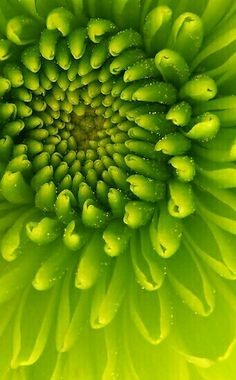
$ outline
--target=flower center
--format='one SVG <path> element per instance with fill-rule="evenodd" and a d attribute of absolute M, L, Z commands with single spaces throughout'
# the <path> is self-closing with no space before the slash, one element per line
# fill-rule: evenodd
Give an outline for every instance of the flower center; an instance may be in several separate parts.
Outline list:
<path fill-rule="evenodd" d="M 81 214 L 83 223 L 90 227 L 102 227 L 109 219 L 120 218 L 131 228 L 137 228 L 147 223 L 155 209 L 155 204 L 169 196 L 168 207 L 170 214 L 178 218 L 186 217 L 195 210 L 190 182 L 196 174 L 192 151 L 189 155 L 193 140 L 205 141 L 214 137 L 219 127 L 218 118 L 212 113 L 195 113 L 195 104 L 213 98 L 217 91 L 215 83 L 211 78 L 201 75 L 191 78 L 188 64 L 180 54 L 170 49 L 161 50 L 154 58 L 150 58 L 145 50 L 141 36 L 136 31 L 129 29 L 118 32 L 115 25 L 107 20 L 91 20 L 87 28 L 70 30 L 70 19 L 61 7 L 48 16 L 47 27 L 41 34 L 39 45 L 31 46 L 23 51 L 20 62 L 16 64 L 8 63 L 3 67 L 2 94 L 4 101 L 0 106 L 0 117 L 3 122 L 2 137 L 0 149 L 5 150 L 7 159 L 3 165 L 2 192 L 7 201 L 19 204 L 33 203 L 44 212 L 54 212 L 67 224 L 74 214 Z M 31 194 L 27 198 L 22 195 L 23 187 Z"/>
<path fill-rule="evenodd" d="M 85 109 L 84 115 L 79 116 L 75 114 L 72 115 L 71 124 L 73 125 L 73 129 L 71 130 L 71 134 L 75 139 L 77 143 L 77 150 L 83 149 L 81 150 L 87 151 L 91 147 L 93 147 L 100 138 L 103 132 L 102 132 L 104 127 L 105 119 L 101 116 L 97 116 L 94 110 L 89 107 Z"/>

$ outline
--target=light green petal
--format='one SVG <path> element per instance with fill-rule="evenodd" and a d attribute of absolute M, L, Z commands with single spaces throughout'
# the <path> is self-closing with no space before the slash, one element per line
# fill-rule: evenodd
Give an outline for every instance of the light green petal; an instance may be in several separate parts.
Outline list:
<path fill-rule="evenodd" d="M 211 190 L 212 194 L 201 191 L 196 190 L 197 200 L 197 207 L 200 211 L 202 215 L 223 229 L 233 234 L 236 234 L 235 206 L 235 194 L 229 190 L 225 190 L 221 189 L 221 190 L 215 189 L 217 190 Z"/>
<path fill-rule="evenodd" d="M 106 366 L 102 376 L 102 380 L 108 380 L 113 372 L 118 376 L 121 376 L 121 378 L 126 380 L 130 379 L 135 380 L 141 380 L 134 366 L 131 351 L 129 346 L 128 337 L 125 333 L 124 328 L 120 329 L 120 324 L 116 319 L 112 325 L 107 327 L 105 335 L 106 341 L 106 347 L 108 354 Z M 121 314 L 122 321 L 124 318 L 122 314 Z"/>
<path fill-rule="evenodd" d="M 188 371 L 188 367 L 186 361 L 170 347 L 168 339 L 158 345 L 152 345 L 143 339 L 140 340 L 140 335 L 136 328 L 128 318 L 127 322 L 126 333 L 128 331 L 130 352 L 137 372 L 139 374 L 140 380 L 153 380 L 153 373 L 159 379 L 172 380 L 183 379 L 192 380 Z M 161 365 L 157 365 L 157 363 L 161 363 Z M 172 371 L 174 367 L 176 371 Z"/>
<path fill-rule="evenodd" d="M 40 356 L 45 347 L 47 341 L 54 315 L 56 303 L 56 299 L 58 290 L 56 287 L 50 292 L 44 292 L 39 296 L 36 291 L 32 289 L 26 289 L 21 300 L 15 319 L 13 335 L 13 351 L 11 364 L 12 368 L 16 368 L 22 365 L 32 365 Z M 30 330 L 28 327 L 27 320 L 31 314 L 32 316 L 32 320 Z M 37 318 L 34 318 L 35 312 L 37 313 Z"/>
<path fill-rule="evenodd" d="M 116 262 L 112 269 L 110 267 L 109 274 L 107 269 L 105 272 L 97 283 L 92 300 L 92 304 L 91 311 L 90 321 L 92 328 L 98 329 L 103 327 L 109 324 L 115 316 L 120 307 L 122 301 L 127 289 L 127 277 L 129 265 L 128 263 L 128 259 L 125 252 L 118 257 Z"/>
<path fill-rule="evenodd" d="M 12 264 L 8 264 L 8 265 L 1 268 L 1 277 L 0 282 L 1 286 L 0 299 L 0 303 L 3 303 L 9 300 L 13 297 L 21 292 L 32 280 L 40 261 L 40 256 L 36 255 L 38 254 L 33 255 L 29 255 L 25 254 L 16 260 Z M 28 244 L 25 247 L 29 249 L 33 246 Z M 43 253 L 40 254 L 43 256 Z"/>
<path fill-rule="evenodd" d="M 150 343 L 156 345 L 160 344 L 168 335 L 170 330 L 171 318 L 171 311 L 166 291 L 162 288 L 156 291 L 148 292 L 143 291 L 139 284 L 131 284 L 131 288 L 129 296 L 130 310 L 130 314 L 133 321 L 140 334 Z"/>
<path fill-rule="evenodd" d="M 141 5 L 141 1 L 139 0 L 114 0 L 112 3 L 113 8 L 112 6 L 113 17 L 116 24 L 121 28 L 129 27 L 133 28 L 137 30 L 139 29 L 140 11 Z"/>
<path fill-rule="evenodd" d="M 187 243 L 183 243 L 175 257 L 167 263 L 167 276 L 175 291 L 186 305 L 194 312 L 204 316 L 210 315 L 214 309 L 214 291 L 207 277 L 208 277 L 200 261 L 196 256 Z"/>
<path fill-rule="evenodd" d="M 164 264 L 156 255 L 156 253 L 151 245 L 151 240 L 149 239 L 148 232 L 147 228 L 143 228 L 139 233 L 133 234 L 130 244 L 130 251 L 132 259 L 132 263 L 137 281 L 142 288 L 149 291 L 153 291 L 159 289 L 162 285 L 164 281 L 165 277 L 165 269 Z"/>
<path fill-rule="evenodd" d="M 228 11 L 232 5 L 232 1 L 230 0 L 224 1 L 220 0 L 214 1 L 212 0 L 208 2 L 207 7 L 206 7 L 202 16 L 203 23 L 205 32 L 207 34 L 216 26 L 219 21 L 221 21 L 223 15 Z"/>
<path fill-rule="evenodd" d="M 76 290 L 73 285 L 73 271 L 69 270 L 66 275 L 63 284 L 57 319 L 56 340 L 56 347 L 59 352 L 65 352 L 70 351 L 72 346 L 74 345 L 81 333 L 84 327 L 85 322 L 88 317 L 89 311 L 89 299 L 91 295 L 88 292 Z"/>
<path fill-rule="evenodd" d="M 190 362 L 200 367 L 207 368 L 222 357 L 228 355 L 235 340 L 235 320 L 234 313 L 229 305 L 221 295 L 217 294 L 216 301 L 216 305 L 213 313 L 206 319 L 196 313 L 190 311 L 181 303 L 176 304 L 175 312 L 176 318 L 174 325 L 179 328 L 175 330 L 177 334 L 173 336 L 173 343 L 177 350 Z"/>
<path fill-rule="evenodd" d="M 149 54 L 151 55 L 155 54 L 158 50 L 160 50 L 165 47 L 172 22 L 172 11 L 169 7 L 165 6 L 160 6 L 155 8 L 146 16 L 144 25 L 143 26 L 143 31 L 145 46 Z"/>
<path fill-rule="evenodd" d="M 184 235 L 194 251 L 198 255 L 215 271 L 221 276 L 225 278 L 235 280 L 236 266 L 234 251 L 235 243 L 235 236 L 214 225 L 213 223 L 198 216 L 191 216 L 185 226 Z M 199 236 L 204 233 L 205 238 L 200 240 Z"/>
<path fill-rule="evenodd" d="M 201 179 L 202 180 L 206 179 L 220 188 L 235 188 L 236 184 L 236 171 L 235 173 L 236 168 L 234 163 L 230 163 L 212 162 L 207 160 L 202 159 L 199 157 L 196 163 L 197 172 Z"/>

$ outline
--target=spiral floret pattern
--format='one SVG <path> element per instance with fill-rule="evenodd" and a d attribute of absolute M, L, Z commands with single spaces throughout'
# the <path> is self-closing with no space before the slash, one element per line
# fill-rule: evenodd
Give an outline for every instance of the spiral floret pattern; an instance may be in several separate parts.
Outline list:
<path fill-rule="evenodd" d="M 0 379 L 135 380 L 219 379 L 230 380 L 236 338 L 235 297 L 236 262 L 235 258 L 236 236 L 236 94 L 234 6 L 232 1 L 206 1 L 196 2 L 120 0 L 82 1 L 4 0 L 0 8 L 0 136 L 0 308 L 0 342 L 7 347 L 0 360 Z"/>

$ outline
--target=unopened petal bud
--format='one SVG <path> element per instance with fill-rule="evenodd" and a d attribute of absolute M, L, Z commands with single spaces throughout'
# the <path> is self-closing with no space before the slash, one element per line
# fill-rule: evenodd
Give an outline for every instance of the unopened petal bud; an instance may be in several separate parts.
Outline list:
<path fill-rule="evenodd" d="M 169 214 L 166 205 L 163 203 L 160 208 L 160 213 L 155 213 L 150 226 L 150 236 L 153 247 L 160 256 L 164 258 L 168 258 L 175 254 L 179 248 L 181 240 L 182 234 L 182 224 L 180 220 L 175 218 Z"/>
<path fill-rule="evenodd" d="M 113 257 L 116 256 L 120 255 L 127 247 L 129 241 L 130 235 L 130 231 L 126 225 L 122 222 L 117 220 L 113 220 L 115 221 L 111 221 L 105 230 L 103 234 L 103 240 L 105 241 L 105 245 L 104 250 L 106 254 Z"/>
<path fill-rule="evenodd" d="M 170 155 L 178 155 L 183 154 L 189 150 L 191 146 L 191 143 L 189 139 L 188 139 L 180 133 L 173 133 L 167 135 L 157 142 L 155 148 L 157 151 L 161 151 L 165 154 Z"/>
<path fill-rule="evenodd" d="M 75 21 L 74 16 L 71 12 L 66 9 L 62 7 L 58 7 L 60 8 L 56 8 L 51 11 L 47 18 L 47 28 L 50 30 L 56 30 L 60 31 L 63 36 L 67 36 L 71 31 L 74 25 Z"/>
<path fill-rule="evenodd" d="M 179 96 L 180 94 L 180 98 L 185 99 L 193 103 L 200 102 L 207 102 L 207 101 L 212 99 L 216 96 L 217 92 L 217 86 L 214 80 L 206 75 L 198 75 L 193 78 L 184 84 L 180 91 Z"/>
<path fill-rule="evenodd" d="M 188 182 L 192 181 L 195 175 L 195 165 L 194 160 L 187 156 L 175 156 L 170 159 L 169 162 L 173 167 L 175 170 L 176 175 L 179 180 L 184 182 Z"/>
<path fill-rule="evenodd" d="M 129 201 L 125 206 L 125 214 L 123 219 L 124 223 L 128 225 L 131 228 L 135 229 L 147 224 L 148 222 L 151 218 L 154 211 L 154 206 L 150 203 L 145 202 L 141 201 Z"/>
<path fill-rule="evenodd" d="M 206 113 L 204 114 L 199 116 L 194 119 L 191 124 L 193 125 L 190 130 L 184 134 L 191 139 L 195 140 L 199 140 L 203 142 L 205 141 L 205 142 L 210 140 L 214 138 L 218 132 L 220 128 L 220 122 L 219 118 L 215 115 L 211 113 Z"/>
<path fill-rule="evenodd" d="M 109 214 L 98 207 L 95 204 L 91 199 L 87 199 L 84 204 L 83 206 L 82 215 L 82 220 L 84 224 L 88 227 L 95 228 L 102 228 L 108 222 Z"/>
<path fill-rule="evenodd" d="M 52 212 L 54 209 L 54 207 L 56 199 L 56 188 L 55 183 L 51 181 L 51 182 L 42 184 L 37 191 L 35 197 L 35 206 L 45 212 Z"/>
<path fill-rule="evenodd" d="M 63 239 L 64 244 L 71 250 L 73 251 L 77 251 L 78 250 L 85 244 L 89 237 L 89 232 L 87 228 L 83 226 L 83 223 L 79 224 L 74 220 L 72 220 L 66 227 L 64 232 Z"/>
<path fill-rule="evenodd" d="M 27 183 L 20 171 L 14 173 L 9 171 L 6 171 L 1 180 L 1 190 L 3 195 L 10 203 L 17 204 L 25 204 L 32 203 L 33 201 L 33 192 L 31 188 Z"/>
<path fill-rule="evenodd" d="M 76 200 L 72 192 L 68 190 L 64 190 L 60 192 L 60 193 L 57 197 L 55 204 L 55 210 L 56 214 L 61 222 L 67 224 L 73 219 L 75 213 L 74 208 L 76 205 Z"/>
<path fill-rule="evenodd" d="M 166 188 L 165 184 L 162 182 L 160 182 L 150 178 L 146 178 L 145 176 L 141 175 L 131 175 L 127 180 L 130 184 L 130 189 L 136 196 L 142 200 L 150 202 L 156 202 L 164 198 L 165 194 Z"/>
<path fill-rule="evenodd" d="M 177 218 L 184 218 L 188 216 L 194 212 L 196 207 L 195 206 L 194 198 L 192 188 L 190 184 L 185 183 L 175 180 L 173 180 L 169 182 L 170 199 L 168 203 L 168 210 L 171 215 Z"/>
<path fill-rule="evenodd" d="M 37 222 L 29 222 L 26 226 L 26 233 L 30 240 L 39 245 L 45 245 L 50 243 L 57 239 L 61 233 L 61 226 L 57 219 L 53 218 L 46 217 Z"/>
<path fill-rule="evenodd" d="M 174 124 L 178 126 L 185 126 L 189 124 L 191 118 L 192 110 L 191 106 L 186 102 L 184 101 L 181 102 L 172 106 L 169 110 L 166 116 L 166 119 L 172 121 L 173 123 Z"/>
<path fill-rule="evenodd" d="M 190 70 L 187 63 L 181 55 L 174 50 L 164 49 L 158 53 L 155 57 L 155 64 L 165 80 L 166 81 L 172 83 L 178 87 L 180 86 L 188 80 L 190 74 Z"/>

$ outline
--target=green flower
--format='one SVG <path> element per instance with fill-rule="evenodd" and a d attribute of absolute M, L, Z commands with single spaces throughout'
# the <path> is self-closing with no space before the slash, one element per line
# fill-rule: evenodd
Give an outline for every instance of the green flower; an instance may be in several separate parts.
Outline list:
<path fill-rule="evenodd" d="M 1 0 L 0 7 L 0 328 L 0 380 L 233 380 L 236 375 L 235 357 L 236 329 L 236 189 L 236 44 L 236 8 L 233 0 Z"/>

